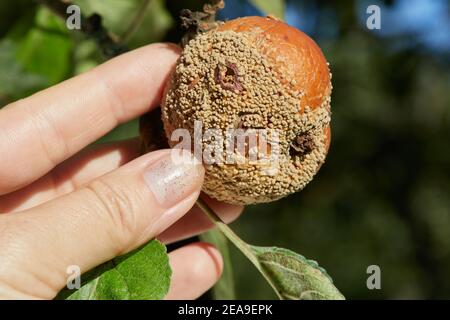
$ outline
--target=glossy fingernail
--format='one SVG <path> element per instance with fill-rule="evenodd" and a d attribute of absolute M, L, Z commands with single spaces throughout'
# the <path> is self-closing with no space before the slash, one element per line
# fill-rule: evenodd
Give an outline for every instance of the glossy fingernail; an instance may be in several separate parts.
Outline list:
<path fill-rule="evenodd" d="M 164 208 L 171 208 L 194 192 L 197 192 L 203 181 L 204 170 L 201 164 L 193 160 L 191 156 L 187 156 L 175 159 L 169 153 L 147 168 L 144 174 L 144 179 L 159 205 Z"/>

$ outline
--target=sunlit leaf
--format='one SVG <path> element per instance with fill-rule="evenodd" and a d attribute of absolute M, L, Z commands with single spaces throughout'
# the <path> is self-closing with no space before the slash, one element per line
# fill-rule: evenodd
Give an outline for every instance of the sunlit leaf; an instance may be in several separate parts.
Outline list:
<path fill-rule="evenodd" d="M 17 60 L 14 53 L 16 49 L 15 45 L 12 41 L 5 39 L 0 42 L 0 89 L 0 107 L 10 101 L 21 98 L 47 85 L 47 80 L 42 76 L 25 71 L 22 65 Z"/>
<path fill-rule="evenodd" d="M 63 21 L 46 9 L 40 8 L 37 13 L 35 19 L 35 26 L 28 31 L 24 38 L 20 40 L 16 51 L 17 59 L 27 71 L 38 74 L 46 78 L 51 85 L 59 82 L 67 77 L 70 70 L 70 56 L 73 44 Z"/>
<path fill-rule="evenodd" d="M 76 0 L 73 2 L 79 5 L 84 15 L 88 16 L 94 13 L 101 13 L 102 19 L 104 26 L 118 38 L 127 32 L 145 0 L 130 0 L 126 1 L 110 0 L 97 1 L 85 0 Z M 146 8 L 142 21 L 131 37 L 131 47 L 135 47 L 141 45 L 162 40 L 163 36 L 174 23 L 172 18 L 165 8 L 163 0 L 150 0 L 149 4 Z"/>
<path fill-rule="evenodd" d="M 71 300 L 151 300 L 162 299 L 167 294 L 170 284 L 171 270 L 169 264 L 165 246 L 154 239 L 153 241 L 130 253 L 112 260 L 81 276 L 83 284 L 82 287 L 74 292 L 67 289 L 61 292 L 58 298 L 63 298 Z"/>
<path fill-rule="evenodd" d="M 315 261 L 309 260 L 299 254 L 283 248 L 250 246 L 251 251 L 255 254 L 262 271 L 273 287 L 281 298 L 289 300 L 341 300 L 345 298 L 333 284 L 332 280 L 323 268 L 320 267 Z"/>

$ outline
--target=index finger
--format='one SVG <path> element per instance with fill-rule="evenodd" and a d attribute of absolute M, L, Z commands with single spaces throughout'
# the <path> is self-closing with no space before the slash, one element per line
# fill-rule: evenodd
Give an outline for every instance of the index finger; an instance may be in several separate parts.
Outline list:
<path fill-rule="evenodd" d="M 2 160 L 0 168 L 0 195 L 13 191 L 30 183 L 48 172 L 58 164 L 105 134 L 119 124 L 139 116 L 159 104 L 165 82 L 179 55 L 179 48 L 170 44 L 154 44 L 130 52 L 115 58 L 97 67 L 90 71 L 26 98 L 13 103 L 0 110 L 0 152 Z"/>

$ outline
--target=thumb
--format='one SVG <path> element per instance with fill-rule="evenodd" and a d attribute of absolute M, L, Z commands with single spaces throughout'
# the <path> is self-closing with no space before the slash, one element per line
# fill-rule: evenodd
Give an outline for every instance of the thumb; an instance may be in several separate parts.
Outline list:
<path fill-rule="evenodd" d="M 32 295 L 51 299 L 66 283 L 68 265 L 78 265 L 83 273 L 104 262 L 134 249 L 156 236 L 186 213 L 194 204 L 200 192 L 204 173 L 203 167 L 191 157 L 179 157 L 177 161 L 172 160 L 171 150 L 162 150 L 147 154 L 127 164 L 115 171 L 97 179 L 77 191 L 29 210 L 0 217 L 0 268 L 1 282 L 14 278 L 14 288 L 22 288 L 21 293 L 28 294 L 23 290 L 33 290 Z M 29 285 L 38 281 L 39 285 Z M 41 291 L 36 294 L 37 287 Z"/>

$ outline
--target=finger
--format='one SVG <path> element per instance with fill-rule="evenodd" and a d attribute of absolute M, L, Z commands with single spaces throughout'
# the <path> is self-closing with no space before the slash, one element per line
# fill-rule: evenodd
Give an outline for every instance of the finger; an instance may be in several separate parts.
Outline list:
<path fill-rule="evenodd" d="M 183 247 L 174 251 L 169 254 L 169 261 L 173 271 L 170 288 L 165 300 L 183 300 L 187 299 L 191 300 L 199 297 L 213 286 L 219 279 L 221 275 L 223 266 L 223 262 L 219 251 L 209 244 L 203 243 L 195 243 Z"/>
<path fill-rule="evenodd" d="M 79 190 L 26 211 L 0 216 L 0 281 L 7 284 L 14 280 L 15 288 L 20 287 L 23 293 L 51 299 L 65 284 L 67 266 L 76 265 L 84 272 L 116 256 L 126 253 L 158 235 L 182 216 L 192 207 L 199 194 L 203 180 L 204 170 L 200 163 L 186 160 L 174 162 L 169 149 L 153 152 L 132 161 L 118 169 L 95 180 Z"/>
<path fill-rule="evenodd" d="M 194 206 L 191 210 L 174 224 L 157 237 L 161 242 L 168 244 L 195 236 L 204 232 L 214 227 L 213 223 L 209 219 L 198 206 Z M 203 194 L 201 196 L 208 204 L 219 216 L 224 223 L 230 223 L 239 217 L 243 210 L 243 206 L 227 204 L 210 198 Z"/>
<path fill-rule="evenodd" d="M 31 208 L 38 205 L 69 193 L 79 188 L 89 182 L 115 169 L 139 156 L 139 139 L 131 139 L 126 141 L 104 144 L 91 147 L 62 163 L 49 173 L 24 189 L 11 193 L 0 198 L 0 213 L 15 212 Z M 165 243 L 170 243 L 188 238 L 204 232 L 214 226 L 198 207 L 194 206 L 190 211 L 173 225 L 158 236 L 159 240 Z M 243 207 L 224 203 L 214 200 L 203 193 L 202 197 L 219 216 L 224 222 L 229 223 L 237 219 L 242 212 Z"/>
<path fill-rule="evenodd" d="M 8 193 L 24 186 L 42 176 L 58 164 L 92 142 L 104 135 L 118 124 L 139 116 L 158 104 L 162 94 L 162 89 L 170 71 L 179 55 L 179 50 L 175 45 L 161 44 L 154 44 L 130 52 L 111 60 L 88 72 L 12 104 L 0 110 L 0 152 L 2 156 L 2 165 L 0 169 L 0 194 Z"/>
<path fill-rule="evenodd" d="M 28 209 L 55 198 L 69 193 L 100 176 L 113 170 L 137 157 L 139 153 L 139 139 L 132 139 L 126 141 L 95 146 L 67 160 L 43 177 L 24 189 L 11 193 L 0 198 L 0 213 L 13 212 Z M 214 226 L 198 207 L 194 206 L 190 211 L 173 225 L 158 236 L 159 240 L 165 243 L 170 243 L 188 238 L 204 232 Z M 205 200 L 224 222 L 229 223 L 237 219 L 242 212 L 243 207 L 224 203 L 214 200 L 203 194 L 202 196 Z"/>
<path fill-rule="evenodd" d="M 24 188 L 0 197 L 0 214 L 21 211 L 28 209 L 58 197 L 69 193 L 77 189 L 96 178 L 116 169 L 122 165 L 134 159 L 140 155 L 140 147 L 138 138 L 128 140 L 91 146 L 60 164 L 51 171 L 31 184 Z"/>

